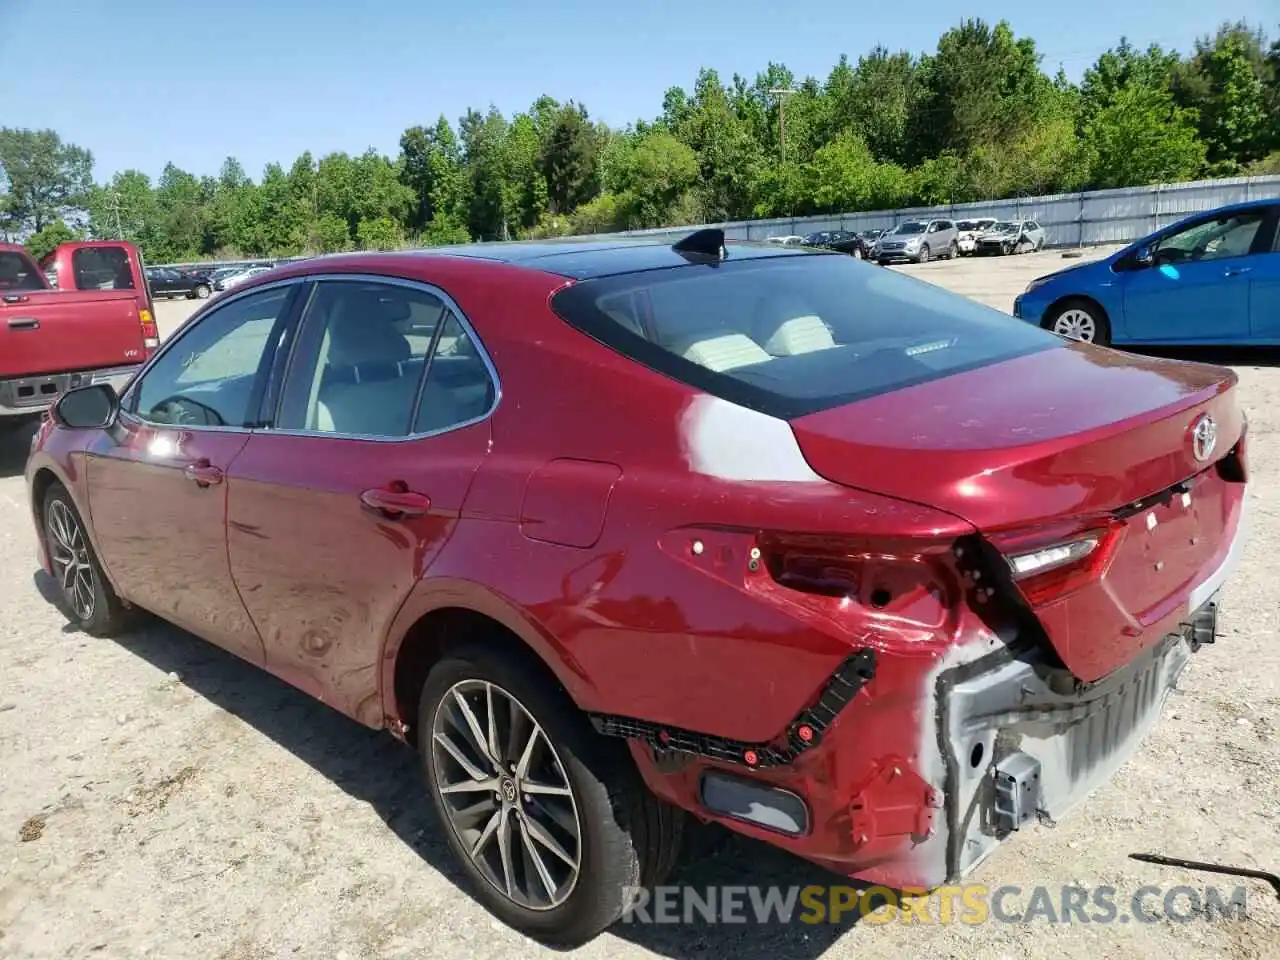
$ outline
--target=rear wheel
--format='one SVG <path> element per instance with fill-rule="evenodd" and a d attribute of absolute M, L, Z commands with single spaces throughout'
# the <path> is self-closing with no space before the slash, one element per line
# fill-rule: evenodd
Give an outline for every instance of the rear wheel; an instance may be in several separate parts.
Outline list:
<path fill-rule="evenodd" d="M 649 793 L 622 745 L 596 735 L 580 712 L 536 670 L 485 645 L 467 645 L 438 663 L 427 676 L 419 706 L 419 746 L 433 804 L 452 848 L 483 904 L 511 927 L 542 941 L 567 946 L 582 944 L 621 918 L 637 886 L 661 883 L 675 864 L 686 814 Z"/>
<path fill-rule="evenodd" d="M 1109 321 L 1103 312 L 1097 305 L 1085 300 L 1073 299 L 1064 302 L 1058 307 L 1046 315 L 1042 323 L 1043 328 L 1066 338 L 1101 345 L 1108 345 L 1110 341 Z"/>
<path fill-rule="evenodd" d="M 79 514 L 66 488 L 55 482 L 47 491 L 43 506 L 44 533 L 52 572 L 67 612 L 72 622 L 90 635 L 106 637 L 117 634 L 127 625 L 129 611 L 119 599 L 103 573 Z"/>

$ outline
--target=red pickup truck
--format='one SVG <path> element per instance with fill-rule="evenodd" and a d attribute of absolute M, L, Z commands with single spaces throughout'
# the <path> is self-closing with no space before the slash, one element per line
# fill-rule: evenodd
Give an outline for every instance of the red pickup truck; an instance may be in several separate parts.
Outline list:
<path fill-rule="evenodd" d="M 0 243 L 0 431 L 39 417 L 62 391 L 74 386 L 106 381 L 120 389 L 160 343 L 151 296 L 137 248 L 123 241 L 95 241 L 63 244 L 37 265 L 21 246 Z M 49 281 L 47 274 L 56 277 L 56 289 Z"/>

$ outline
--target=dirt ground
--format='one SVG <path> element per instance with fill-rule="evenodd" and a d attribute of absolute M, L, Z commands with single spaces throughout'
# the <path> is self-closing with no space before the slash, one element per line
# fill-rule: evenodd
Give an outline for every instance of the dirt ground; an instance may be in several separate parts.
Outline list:
<path fill-rule="evenodd" d="M 356 725 L 284 684 L 185 633 L 158 624 L 119 642 L 95 641 L 67 628 L 35 570 L 34 538 L 21 475 L 27 436 L 0 450 L 0 958 L 310 958 L 531 957 L 550 953 L 495 922 L 465 891 L 422 801 L 415 759 L 406 748 Z M 1242 568 L 1226 594 L 1225 638 L 1197 655 L 1157 729 L 1116 778 L 1055 829 L 1036 828 L 1008 843 L 976 872 L 976 883 L 1022 887 L 1007 903 L 1023 910 L 1032 888 L 1108 885 L 1117 889 L 1120 917 L 1109 923 L 1004 922 L 907 924 L 879 916 L 837 924 L 619 925 L 576 954 L 586 958 L 898 958 L 1138 958 L 1280 957 L 1280 902 L 1266 884 L 1134 862 L 1127 855 L 1144 851 L 1280 872 L 1280 589 L 1271 550 L 1280 542 L 1280 375 L 1274 355 L 1200 355 L 1239 372 L 1251 427 L 1253 529 Z M 698 889 L 712 884 L 829 884 L 837 879 L 750 841 L 708 837 L 677 878 Z M 989 261 L 944 262 L 904 269 L 1005 310 L 1029 278 L 1071 262 L 1048 253 Z M 1136 922 L 1124 906 L 1142 885 L 1204 887 L 1247 887 L 1249 919 Z M 176 302 L 158 307 L 163 328 L 171 330 L 195 304 Z"/>

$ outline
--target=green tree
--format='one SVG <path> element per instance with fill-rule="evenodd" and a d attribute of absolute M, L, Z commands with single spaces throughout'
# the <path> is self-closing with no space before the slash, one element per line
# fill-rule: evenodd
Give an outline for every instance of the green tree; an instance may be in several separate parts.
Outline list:
<path fill-rule="evenodd" d="M 540 160 L 549 207 L 552 212 L 566 212 L 592 199 L 599 191 L 599 145 L 596 128 L 590 123 L 585 106 L 569 102 L 556 112 L 546 133 Z"/>
<path fill-rule="evenodd" d="M 78 240 L 82 238 L 81 234 L 71 228 L 63 220 L 55 220 L 39 231 L 29 236 L 25 244 L 26 249 L 33 259 L 38 261 L 55 249 L 61 244 Z"/>
<path fill-rule="evenodd" d="M 678 205 L 697 181 L 699 173 L 698 159 L 693 150 L 667 131 L 659 129 L 649 132 L 634 143 L 615 174 L 619 191 L 615 198 L 616 222 L 624 222 L 629 229 L 660 226 L 672 221 Z"/>
<path fill-rule="evenodd" d="M 55 221 L 82 208 L 92 187 L 93 157 L 88 150 L 63 141 L 55 131 L 2 127 L 0 131 L 0 187 L 4 201 L 0 211 L 0 224 L 8 231 L 40 231 Z"/>
<path fill-rule="evenodd" d="M 953 149 L 963 155 L 978 146 L 1004 142 L 1033 117 L 1052 90 L 1052 83 L 1041 71 L 1033 39 L 1015 37 L 1009 23 L 1002 21 L 992 28 L 980 19 L 970 19 L 942 35 L 935 53 L 923 58 L 919 66 L 920 96 L 914 103 L 909 125 L 909 158 L 916 163 Z"/>
<path fill-rule="evenodd" d="M 1206 149 L 1196 132 L 1194 112 L 1177 106 L 1170 93 L 1147 86 L 1130 85 L 1119 90 L 1110 104 L 1100 110 L 1087 125 L 1084 136 L 1096 157 L 1092 183 L 1103 188 L 1177 181 L 1193 177 L 1204 162 Z"/>
<path fill-rule="evenodd" d="M 1197 42 L 1196 51 L 1180 75 L 1178 95 L 1182 104 L 1198 111 L 1198 131 L 1207 148 L 1207 159 L 1215 174 L 1232 174 L 1241 166 L 1263 156 L 1276 140 L 1275 120 L 1268 88 L 1273 69 L 1268 59 L 1263 34 L 1241 23 L 1223 25 L 1213 39 L 1203 38 Z"/>

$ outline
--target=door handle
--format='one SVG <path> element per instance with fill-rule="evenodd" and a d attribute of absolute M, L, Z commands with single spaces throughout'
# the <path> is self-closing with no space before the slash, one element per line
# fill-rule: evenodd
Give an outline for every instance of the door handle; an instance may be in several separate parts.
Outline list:
<path fill-rule="evenodd" d="M 7 304 L 13 304 L 25 302 L 29 300 L 28 295 L 16 294 L 3 295 L 3 302 Z"/>
<path fill-rule="evenodd" d="M 405 489 L 375 488 L 361 492 L 360 499 L 363 507 L 390 519 L 398 519 L 422 516 L 430 510 L 430 499 L 426 495 Z"/>
<path fill-rule="evenodd" d="M 25 318 L 12 318 L 7 321 L 8 328 L 16 330 L 34 330 L 39 328 L 39 320 L 36 318 L 23 317 Z"/>
<path fill-rule="evenodd" d="M 184 476 L 202 488 L 221 483 L 224 477 L 223 471 L 210 463 L 207 459 L 202 459 L 187 465 L 184 469 Z"/>
<path fill-rule="evenodd" d="M 1224 270 L 1224 276 L 1229 277 L 1235 276 L 1247 273 L 1251 271 L 1252 267 L 1244 266 L 1246 267 L 1229 267 Z"/>

